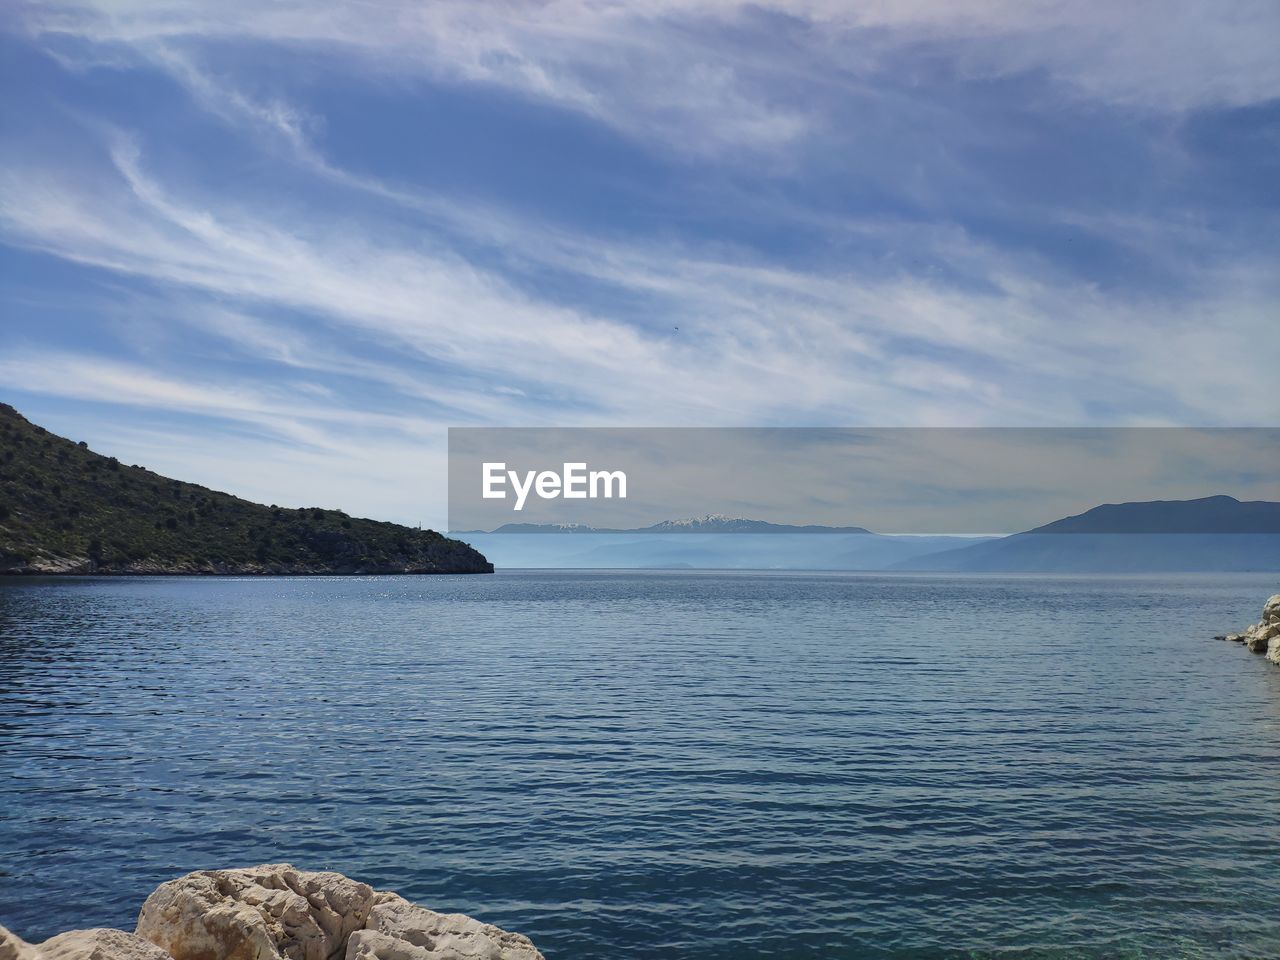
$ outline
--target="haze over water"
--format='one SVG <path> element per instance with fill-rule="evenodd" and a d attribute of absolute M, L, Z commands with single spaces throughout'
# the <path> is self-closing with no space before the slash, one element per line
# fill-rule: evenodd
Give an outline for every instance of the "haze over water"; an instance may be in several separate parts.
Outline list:
<path fill-rule="evenodd" d="M 339 870 L 437 909 L 464 911 L 530 936 L 551 960 L 697 958 L 1196 957 L 1280 956 L 1280 670 L 1211 636 L 1254 621 L 1275 575 L 1124 578 L 561 571 L 432 578 L 7 580 L 0 589 L 0 919 L 30 941 L 76 926 L 132 926 L 139 904 L 156 884 L 191 869 L 278 861 Z"/>

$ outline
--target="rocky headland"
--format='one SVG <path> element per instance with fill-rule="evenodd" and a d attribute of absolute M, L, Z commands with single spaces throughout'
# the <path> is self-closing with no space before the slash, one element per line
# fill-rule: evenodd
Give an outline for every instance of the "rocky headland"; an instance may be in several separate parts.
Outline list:
<path fill-rule="evenodd" d="M 1251 652 L 1264 654 L 1270 662 L 1280 665 L 1280 593 L 1272 596 L 1265 602 L 1261 620 L 1238 633 L 1219 635 L 1217 639 L 1243 643 Z"/>
<path fill-rule="evenodd" d="M 138 465 L 127 465 L 33 424 L 8 405 L 0 403 L 0 574 L 265 575 L 492 573 L 493 565 L 473 547 L 434 531 L 350 516 L 342 511 L 315 507 L 296 509 L 260 504 L 195 484 L 168 478 Z"/>
<path fill-rule="evenodd" d="M 459 914 L 440 914 L 336 873 L 302 871 L 284 863 L 241 869 L 198 871 L 159 886 L 143 904 L 134 933 L 104 928 L 70 931 L 33 946 L 0 926 L 0 960 L 545 960 L 528 938 Z"/>

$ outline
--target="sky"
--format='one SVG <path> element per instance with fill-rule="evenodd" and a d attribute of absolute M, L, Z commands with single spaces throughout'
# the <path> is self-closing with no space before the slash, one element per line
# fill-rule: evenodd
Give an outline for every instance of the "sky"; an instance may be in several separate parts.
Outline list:
<path fill-rule="evenodd" d="M 1267 0 L 1093 2 L 909 0 L 434 2 L 114 0 L 18 3 L 0 17 L 0 398 L 47 428 L 128 462 L 259 500 L 438 526 L 444 524 L 447 428 L 462 426 L 1275 426 L 1280 355 L 1280 6 Z"/>
<path fill-rule="evenodd" d="M 837 428 L 456 428 L 449 430 L 449 530 L 495 532 L 510 524 L 567 524 L 598 530 L 632 530 L 669 520 L 717 515 L 797 525 L 854 526 L 885 534 L 972 535 L 1014 534 L 1109 503 L 1194 500 L 1226 494 L 1243 501 L 1280 501 L 1280 428 L 1109 427 L 1081 428 Z M 1184 518 L 1166 518 L 1167 532 L 1238 530 L 1240 512 L 1215 514 L 1216 504 L 1203 504 Z M 1133 516 L 1123 511 L 1109 519 L 1122 524 Z M 572 478 L 573 498 L 563 495 Z"/>

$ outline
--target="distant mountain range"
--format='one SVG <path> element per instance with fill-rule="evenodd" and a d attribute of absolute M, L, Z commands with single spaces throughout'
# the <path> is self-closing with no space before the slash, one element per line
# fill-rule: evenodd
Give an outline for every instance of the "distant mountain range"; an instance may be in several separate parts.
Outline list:
<path fill-rule="evenodd" d="M 29 422 L 12 407 L 0 403 L 0 574 L 124 573 L 129 574 L 492 573 L 492 564 L 471 546 L 432 531 L 348 516 L 340 511 L 317 508 L 289 509 L 262 505 L 204 487 L 170 479 L 139 466 L 128 466 Z"/>
<path fill-rule="evenodd" d="M 1280 503 L 1265 501 L 1242 502 L 1230 496 L 1221 495 L 1185 501 L 1158 501 L 1109 504 L 1008 537 L 899 561 L 893 569 L 969 572 L 1157 572 L 1200 571 L 1234 572 L 1280 570 Z"/>
<path fill-rule="evenodd" d="M 866 533 L 829 535 L 761 533 L 676 533 L 668 536 L 646 532 L 557 533 L 544 531 L 528 535 L 502 533 L 461 535 L 501 567 L 653 569 L 806 569 L 885 570 L 912 558 L 981 542 L 983 538 L 887 536 Z"/>
<path fill-rule="evenodd" d="M 880 570 L 963 572 L 1069 572 L 1280 571 L 1280 503 L 1265 501 L 1242 502 L 1228 495 L 1190 500 L 1108 504 L 1007 537 L 899 536 L 875 534 L 862 527 L 799 526 L 719 516 L 669 521 L 629 530 L 512 523 L 492 532 L 465 535 L 500 566 L 565 567 Z"/>
<path fill-rule="evenodd" d="M 704 534 L 870 534 L 866 528 L 854 526 L 791 525 L 713 514 L 706 516 L 662 521 L 648 526 L 635 528 L 598 528 L 583 524 L 548 524 L 514 523 L 505 524 L 492 531 L 454 531 L 458 535 L 490 533 L 501 534 L 677 534 L 685 533 Z"/>
<path fill-rule="evenodd" d="M 796 525 L 717 515 L 659 522 L 642 528 L 605 530 L 570 525 L 508 524 L 491 533 L 465 533 L 467 544 L 432 531 L 350 517 L 338 510 L 268 507 L 119 462 L 30 423 L 9 406 L 0 404 L 0 573 L 291 573 L 488 572 L 493 567 L 480 550 L 501 567 L 792 569 L 975 572 L 1079 572 L 1280 571 L 1280 503 L 1215 496 L 1192 500 L 1108 504 L 1007 537 L 901 536 L 877 534 L 859 526 Z"/>
<path fill-rule="evenodd" d="M 1078 515 L 1057 520 L 1020 535 L 1072 533 L 1115 534 L 1280 534 L 1280 503 L 1267 501 L 1240 501 L 1230 496 L 1218 495 L 1193 500 L 1132 502 L 1100 505 Z"/>

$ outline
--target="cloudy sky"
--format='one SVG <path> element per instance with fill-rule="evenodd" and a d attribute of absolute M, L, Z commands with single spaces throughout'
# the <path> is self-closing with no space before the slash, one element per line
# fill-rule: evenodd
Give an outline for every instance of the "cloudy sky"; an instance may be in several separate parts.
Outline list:
<path fill-rule="evenodd" d="M 1280 354 L 1280 6 L 1268 0 L 1092 2 L 909 0 L 554 2 L 149 0 L 19 3 L 1 20 L 0 397 L 50 429 L 165 473 L 278 504 L 331 506 L 386 519 L 443 524 L 445 428 L 466 425 L 1236 425 L 1275 425 Z"/>

